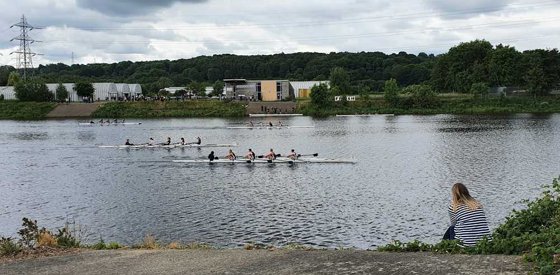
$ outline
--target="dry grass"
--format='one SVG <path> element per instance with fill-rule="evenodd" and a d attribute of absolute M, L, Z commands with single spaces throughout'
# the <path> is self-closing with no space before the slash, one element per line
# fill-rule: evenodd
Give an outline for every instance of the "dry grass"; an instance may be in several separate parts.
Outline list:
<path fill-rule="evenodd" d="M 170 249 L 181 249 L 182 247 L 180 243 L 178 242 L 170 242 L 172 243 L 168 244 L 167 248 Z"/>
<path fill-rule="evenodd" d="M 57 240 L 50 232 L 46 231 L 47 232 L 40 232 L 37 239 L 37 244 L 40 246 L 53 247 L 57 247 L 58 245 Z"/>
<path fill-rule="evenodd" d="M 159 245 L 156 240 L 155 237 L 149 234 L 144 238 L 144 239 L 141 247 L 147 249 L 155 249 L 159 248 Z"/>

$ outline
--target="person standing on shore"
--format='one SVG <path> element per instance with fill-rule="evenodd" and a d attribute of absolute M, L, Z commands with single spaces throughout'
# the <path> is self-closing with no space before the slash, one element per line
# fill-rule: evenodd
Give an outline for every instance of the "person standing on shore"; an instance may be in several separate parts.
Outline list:
<path fill-rule="evenodd" d="M 456 239 L 461 241 L 466 246 L 473 246 L 484 237 L 491 238 L 487 220 L 481 204 L 477 200 L 470 196 L 468 189 L 463 183 L 457 183 L 453 185 L 451 192 L 451 202 L 448 209 L 451 225 L 448 229 L 443 238 L 445 240 L 452 240 Z"/>

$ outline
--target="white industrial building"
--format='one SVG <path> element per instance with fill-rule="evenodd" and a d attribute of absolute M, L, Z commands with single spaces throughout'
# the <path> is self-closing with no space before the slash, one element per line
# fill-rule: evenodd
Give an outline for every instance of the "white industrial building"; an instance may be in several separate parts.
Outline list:
<path fill-rule="evenodd" d="M 136 98 L 142 95 L 142 89 L 140 84 L 108 83 L 92 83 L 94 90 L 93 99 L 97 101 L 104 101 L 130 99 Z M 0 86 L 0 94 L 3 95 L 5 100 L 16 100 L 15 91 L 13 86 Z M 69 97 L 69 101 L 74 102 L 82 101 L 83 99 L 79 97 L 74 89 L 74 83 L 62 83 L 68 92 Z M 48 83 L 46 85 L 49 91 L 52 92 L 56 99 L 56 88 L 58 87 L 59 83 Z"/>
<path fill-rule="evenodd" d="M 302 98 L 309 97 L 311 89 L 313 86 L 322 84 L 326 84 L 329 86 L 330 81 L 290 81 L 290 85 L 292 86 L 294 92 L 294 96 L 297 98 L 304 97 Z"/>
<path fill-rule="evenodd" d="M 62 84 L 66 89 L 68 93 L 68 97 L 69 101 L 80 101 L 80 96 L 79 98 L 74 88 L 74 83 L 62 83 Z M 53 92 L 54 98 L 55 100 L 59 100 L 56 97 L 56 88 L 57 90 L 59 84 L 53 83 L 49 83 L 47 84 L 46 84 L 48 89 L 52 94 Z"/>

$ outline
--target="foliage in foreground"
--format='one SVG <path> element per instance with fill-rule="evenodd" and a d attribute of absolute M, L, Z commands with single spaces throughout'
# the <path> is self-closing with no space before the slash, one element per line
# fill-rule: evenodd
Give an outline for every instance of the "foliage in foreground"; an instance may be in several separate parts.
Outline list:
<path fill-rule="evenodd" d="M 241 117 L 245 115 L 245 108 L 242 104 L 230 102 L 202 100 L 192 100 L 188 101 L 166 101 L 162 102 L 158 101 L 140 102 L 113 102 L 104 104 L 93 113 L 93 116 L 99 118 L 154 118 L 177 117 Z"/>
<path fill-rule="evenodd" d="M 551 187 L 547 186 L 541 197 L 533 201 L 528 202 L 526 209 L 513 211 L 504 224 L 500 225 L 494 232 L 492 241 L 484 239 L 472 247 L 462 247 L 458 241 L 443 241 L 433 245 L 415 241 L 408 243 L 397 241 L 379 248 L 378 251 L 404 252 L 429 251 L 441 253 L 497 254 L 504 254 L 523 255 L 526 260 L 534 263 L 540 274 L 550 274 L 560 271 L 560 179 L 554 179 Z"/>
<path fill-rule="evenodd" d="M 25 250 L 33 250 L 40 247 L 65 248 L 75 248 L 80 247 L 80 242 L 76 236 L 76 231 L 71 229 L 67 223 L 62 229 L 58 229 L 58 233 L 54 234 L 45 228 L 39 228 L 36 220 L 32 220 L 27 218 L 23 218 L 22 228 L 18 232 L 19 240 L 15 240 L 11 238 L 6 238 L 2 237 L 0 240 L 0 256 L 13 256 Z"/>

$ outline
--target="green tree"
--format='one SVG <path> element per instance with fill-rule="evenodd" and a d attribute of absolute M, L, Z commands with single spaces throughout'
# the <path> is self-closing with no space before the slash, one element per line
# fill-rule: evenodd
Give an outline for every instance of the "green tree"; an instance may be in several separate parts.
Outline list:
<path fill-rule="evenodd" d="M 394 79 L 390 79 L 386 81 L 385 81 L 383 90 L 384 94 L 384 98 L 390 105 L 394 107 L 398 106 L 400 98 L 399 97 L 399 88 L 396 80 Z"/>
<path fill-rule="evenodd" d="M 78 96 L 85 98 L 93 98 L 93 93 L 94 95 L 95 90 L 92 84 L 93 83 L 87 82 L 77 82 L 79 83 L 75 83 L 74 88 L 73 88 L 76 92 Z"/>
<path fill-rule="evenodd" d="M 336 67 L 331 70 L 329 80 L 331 89 L 333 88 L 337 88 L 341 95 L 342 94 L 347 94 L 351 93 L 349 76 L 347 72 L 344 68 L 338 67 Z"/>
<path fill-rule="evenodd" d="M 545 79 L 545 75 L 544 71 L 541 67 L 535 66 L 528 71 L 525 77 L 526 83 L 527 81 L 527 88 L 529 92 L 535 96 L 539 96 L 546 95 L 548 91 L 545 85 L 546 80 Z"/>
<path fill-rule="evenodd" d="M 157 80 L 156 85 L 158 91 L 165 88 L 172 87 L 174 84 L 172 80 L 170 78 L 166 77 L 161 77 Z"/>
<path fill-rule="evenodd" d="M 471 86 L 470 92 L 472 93 L 474 98 L 478 98 L 483 97 L 481 98 L 486 98 L 488 94 L 489 88 L 488 84 L 483 82 L 476 82 L 478 83 L 473 83 Z"/>
<path fill-rule="evenodd" d="M 468 92 L 472 84 L 476 82 L 488 82 L 488 62 L 493 50 L 492 44 L 484 40 L 475 40 L 468 42 L 462 43 L 450 49 L 443 58 L 438 59 L 432 73 L 432 80 L 437 90 L 442 91 L 442 90 L 462 92 Z M 441 75 L 433 75 L 436 73 Z"/>
<path fill-rule="evenodd" d="M 16 97 L 21 101 L 32 101 L 41 102 L 52 101 L 54 96 L 48 89 L 48 88 L 44 82 L 38 81 L 33 79 L 31 80 L 23 81 L 19 81 L 16 83 L 14 88 Z"/>
<path fill-rule="evenodd" d="M 0 86 L 10 86 L 12 85 L 8 85 L 8 78 L 11 72 L 13 72 L 15 69 L 13 67 L 9 66 L 0 66 Z"/>
<path fill-rule="evenodd" d="M 225 85 L 223 81 L 217 80 L 216 80 L 213 85 L 212 97 L 213 96 L 218 96 L 218 97 L 222 95 L 223 91 Z"/>
<path fill-rule="evenodd" d="M 500 44 L 494 50 L 489 60 L 488 68 L 490 84 L 493 86 L 506 86 L 519 85 L 522 80 L 522 70 L 521 66 L 522 60 L 522 54 L 515 49 L 514 47 L 504 46 Z"/>
<path fill-rule="evenodd" d="M 329 95 L 330 97 L 329 88 L 326 83 L 322 83 L 318 85 L 314 85 L 311 89 L 310 96 L 312 104 L 319 107 L 325 107 L 330 105 L 330 102 Z"/>
<path fill-rule="evenodd" d="M 10 72 L 8 77 L 7 84 L 9 86 L 15 86 L 21 79 L 19 73 L 15 71 L 11 72 Z"/>
<path fill-rule="evenodd" d="M 413 107 L 418 108 L 431 108 L 439 106 L 439 101 L 436 93 L 430 85 L 416 84 L 418 85 L 412 85 L 408 86 L 402 90 L 402 93 L 410 94 L 410 99 L 412 102 Z"/>
<path fill-rule="evenodd" d="M 56 99 L 61 102 L 65 101 L 68 98 L 69 94 L 65 86 L 61 83 L 59 83 L 57 87 L 55 92 L 56 98 Z"/>
<path fill-rule="evenodd" d="M 205 88 L 205 87 L 204 83 L 193 81 L 188 85 L 188 89 L 196 95 L 199 96 L 204 96 Z"/>

